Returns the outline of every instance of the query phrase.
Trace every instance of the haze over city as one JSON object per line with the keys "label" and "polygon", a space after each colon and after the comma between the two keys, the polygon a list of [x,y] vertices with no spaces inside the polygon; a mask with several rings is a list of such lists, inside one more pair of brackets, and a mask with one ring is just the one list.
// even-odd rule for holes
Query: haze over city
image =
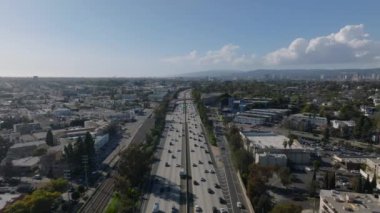
{"label": "haze over city", "polygon": [[325,69],[346,68],[371,68],[380,66],[380,19],[378,13],[380,1],[332,1],[324,0],[311,2],[298,0],[280,1],[271,0],[267,1],[153,1],[49,1],[39,0],[37,1],[2,1],[0,8],[0,76],[62,76],[85,77],[151,77],[174,76],[185,73],[208,70],[251,70],[258,69],[321,68]]}

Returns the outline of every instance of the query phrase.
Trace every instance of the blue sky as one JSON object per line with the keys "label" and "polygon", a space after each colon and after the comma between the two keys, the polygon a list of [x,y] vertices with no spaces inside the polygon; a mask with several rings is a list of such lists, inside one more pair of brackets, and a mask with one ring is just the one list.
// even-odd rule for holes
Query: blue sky
{"label": "blue sky", "polygon": [[8,0],[0,3],[0,76],[113,76],[137,77],[142,76],[162,76],[213,69],[228,69],[247,70],[261,68],[331,68],[354,67],[380,67],[380,1],[376,0],[359,1],[355,0],[320,0],[316,1],[294,0],[217,0],[213,1],[201,0],[177,0],[101,1],[97,0],[79,1],[72,0],[58,1],[14,1]]}

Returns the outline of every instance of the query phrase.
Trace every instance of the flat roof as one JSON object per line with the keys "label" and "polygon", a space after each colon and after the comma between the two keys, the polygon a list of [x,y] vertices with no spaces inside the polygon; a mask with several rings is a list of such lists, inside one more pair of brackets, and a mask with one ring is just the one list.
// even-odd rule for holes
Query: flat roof
{"label": "flat roof", "polygon": [[25,157],[27,158],[15,159],[17,160],[12,160],[13,165],[16,166],[24,166],[26,167],[33,166],[39,163],[40,159],[40,157]]}
{"label": "flat roof", "polygon": [[[289,138],[283,135],[276,135],[272,133],[273,134],[250,135],[247,136],[248,140],[252,142],[254,146],[256,146],[260,148],[267,148],[280,149],[284,149],[284,148],[283,144],[284,140],[289,141]],[[299,144],[297,140],[294,140],[291,149],[301,149],[303,148],[301,144]],[[286,148],[289,149],[289,147]]]}
{"label": "flat roof", "polygon": [[27,142],[21,143],[17,143],[11,146],[10,149],[18,148],[22,147],[33,146],[37,146],[41,145],[46,144],[46,142],[42,140],[38,141]]}
{"label": "flat roof", "polygon": [[0,194],[0,210],[2,210],[7,204],[8,203],[13,202],[13,201],[21,196],[21,194],[17,194],[3,193],[5,194]]}

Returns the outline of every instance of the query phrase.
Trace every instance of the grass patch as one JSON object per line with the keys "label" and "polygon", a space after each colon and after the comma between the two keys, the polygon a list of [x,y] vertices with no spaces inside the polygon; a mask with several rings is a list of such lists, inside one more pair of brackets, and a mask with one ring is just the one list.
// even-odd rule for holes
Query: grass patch
{"label": "grass patch", "polygon": [[108,204],[106,208],[105,213],[115,213],[120,212],[121,208],[121,204],[120,195],[117,193],[115,193],[112,198]]}

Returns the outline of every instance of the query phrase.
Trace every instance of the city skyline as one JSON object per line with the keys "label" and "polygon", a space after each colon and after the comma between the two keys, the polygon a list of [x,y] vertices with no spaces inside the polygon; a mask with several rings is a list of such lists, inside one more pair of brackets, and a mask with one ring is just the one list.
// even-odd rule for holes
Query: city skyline
{"label": "city skyline", "polygon": [[380,66],[380,39],[379,18],[376,10],[380,5],[378,1],[369,1],[358,3],[354,1],[319,1],[315,3],[294,0],[281,2],[271,1],[217,1],[166,2],[152,1],[131,2],[127,1],[115,1],[106,4],[99,1],[78,2],[74,1],[56,2],[44,1],[22,2],[5,1],[0,8],[0,76],[30,76],[115,77],[160,77],[207,70],[235,70],[313,68],[367,68]]}

